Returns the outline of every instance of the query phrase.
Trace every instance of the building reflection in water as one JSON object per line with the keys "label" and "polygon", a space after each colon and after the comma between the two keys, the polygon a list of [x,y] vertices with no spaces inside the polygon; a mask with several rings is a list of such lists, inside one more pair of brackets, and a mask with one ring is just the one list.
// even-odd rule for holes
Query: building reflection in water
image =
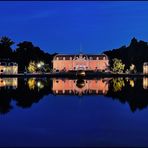
{"label": "building reflection in water", "polygon": [[1,88],[12,89],[16,89],[18,86],[18,78],[0,78],[0,90]]}
{"label": "building reflection in water", "polygon": [[148,77],[144,77],[146,78],[143,78],[143,87],[144,89],[148,89]]}
{"label": "building reflection in water", "polygon": [[110,98],[114,100],[118,100],[123,103],[128,103],[130,107],[132,112],[136,111],[138,109],[142,109],[148,106],[148,90],[147,92],[148,86],[148,78],[144,77],[146,78],[141,79],[133,78],[113,78],[91,79],[92,80],[84,79],[60,79],[52,78],[54,79],[42,78],[24,78],[26,79],[20,78],[0,78],[0,113],[6,113],[10,111],[13,107],[12,103],[11,105],[12,100],[16,101],[17,106],[24,108],[26,108],[31,107],[34,103],[38,103],[41,99],[43,99],[45,95],[47,96],[51,94],[58,95],[79,95],[77,96],[86,95],[104,95],[105,98],[109,97]]}
{"label": "building reflection in water", "polygon": [[109,82],[110,78],[105,78],[107,79],[102,79],[96,80],[98,79],[90,80],[84,79],[86,80],[78,79],[79,80],[74,79],[76,80],[62,79],[64,80],[60,79],[53,79],[53,85],[52,90],[53,94],[62,95],[62,94],[65,95],[75,95],[92,94],[101,94],[105,95],[108,91],[109,87]]}

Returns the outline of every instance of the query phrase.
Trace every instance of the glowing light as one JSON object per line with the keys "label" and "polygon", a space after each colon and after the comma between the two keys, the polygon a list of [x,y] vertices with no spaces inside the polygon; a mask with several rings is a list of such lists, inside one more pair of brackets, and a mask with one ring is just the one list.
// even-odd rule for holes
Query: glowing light
{"label": "glowing light", "polygon": [[44,62],[40,61],[42,62],[37,63],[37,67],[40,68],[43,66],[44,66]]}
{"label": "glowing light", "polygon": [[41,89],[45,86],[39,81],[37,82],[37,86],[40,90]]}
{"label": "glowing light", "polygon": [[37,65],[38,68],[41,68],[42,65],[39,63]]}
{"label": "glowing light", "polygon": [[130,86],[133,87],[134,87],[134,81],[132,80],[130,80]]}

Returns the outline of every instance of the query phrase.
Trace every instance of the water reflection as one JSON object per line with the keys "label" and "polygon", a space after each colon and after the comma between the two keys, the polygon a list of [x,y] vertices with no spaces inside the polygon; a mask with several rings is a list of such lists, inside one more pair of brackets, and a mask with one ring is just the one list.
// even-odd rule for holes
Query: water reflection
{"label": "water reflection", "polygon": [[38,90],[45,88],[44,87],[44,83],[47,82],[43,79],[30,78],[29,80],[28,78],[28,83],[27,81],[29,89],[32,90],[34,90],[37,86]]}
{"label": "water reflection", "polygon": [[148,89],[148,78],[143,78],[143,87],[144,89]]}
{"label": "water reflection", "polygon": [[138,109],[142,109],[148,106],[148,92],[145,88],[148,86],[145,83],[146,80],[147,82],[147,78],[140,79],[132,78],[134,79],[124,78],[115,78],[110,81],[110,87],[108,92],[106,96],[107,97],[111,97],[114,101],[114,99],[118,100],[122,103],[128,103],[132,112],[136,111]]}
{"label": "water reflection", "polygon": [[95,95],[100,94],[104,94],[104,95],[108,92],[109,86],[109,82],[110,78],[105,78],[107,79],[102,79],[96,80],[98,79],[92,80],[86,80],[80,79],[76,80],[62,79],[64,80],[60,79],[53,79],[53,83],[52,90],[53,94],[59,95],[63,94],[64,95],[76,95],[97,94]]}
{"label": "water reflection", "polygon": [[8,88],[16,89],[18,84],[18,79],[16,78],[0,78],[0,89],[3,88],[10,89]]}
{"label": "water reflection", "polygon": [[84,95],[99,95],[97,96],[103,95],[107,98],[109,99],[118,100],[122,103],[128,103],[132,112],[136,111],[138,109],[142,109],[148,106],[148,78],[139,79],[133,78],[114,78],[92,79],[93,80],[85,79],[60,79],[34,78],[23,79],[21,78],[0,78],[0,113],[2,114],[7,113],[12,109],[13,109],[12,101],[15,101],[17,106],[23,108],[29,108],[35,103],[37,103],[47,95],[52,94],[57,96],[58,98],[58,95],[71,95],[68,97],[72,97],[72,95],[76,95],[80,96]]}

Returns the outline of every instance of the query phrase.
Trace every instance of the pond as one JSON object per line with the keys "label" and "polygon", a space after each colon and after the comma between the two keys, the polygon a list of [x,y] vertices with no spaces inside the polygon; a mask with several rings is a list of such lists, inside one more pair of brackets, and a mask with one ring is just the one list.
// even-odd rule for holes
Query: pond
{"label": "pond", "polygon": [[148,132],[148,78],[123,78],[113,78],[83,79],[78,79],[34,78],[0,78],[0,132],[1,130],[0,146],[60,146],[64,147],[81,146],[148,146],[148,140],[147,142]]}

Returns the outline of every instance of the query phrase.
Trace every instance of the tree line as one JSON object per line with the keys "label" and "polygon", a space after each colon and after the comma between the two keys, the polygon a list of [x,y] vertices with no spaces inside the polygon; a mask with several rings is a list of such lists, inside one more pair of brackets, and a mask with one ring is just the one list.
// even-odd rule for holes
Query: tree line
{"label": "tree line", "polygon": [[26,67],[28,67],[31,61],[36,62],[42,61],[43,62],[47,65],[48,63],[49,68],[52,69],[52,60],[56,53],[52,54],[46,53],[38,47],[34,45],[33,44],[32,42],[28,41],[24,41],[17,44],[16,49],[12,49],[12,45],[14,44],[14,40],[13,42],[9,37],[3,36],[0,40],[0,58],[1,60],[6,59],[8,59],[18,63],[18,66],[19,72],[23,72],[26,71]]}
{"label": "tree line", "polygon": [[136,41],[138,40],[134,37],[131,41],[130,45],[126,47],[127,46],[123,46],[120,48],[107,51],[103,52],[109,57],[110,61],[110,66],[114,68],[113,69],[115,68],[115,70],[118,69],[121,71],[122,70],[124,72],[131,70],[133,70],[133,72],[142,72],[143,70],[143,64],[144,62],[148,62],[148,43],[140,40],[141,41]]}
{"label": "tree line", "polygon": [[[41,49],[33,44],[32,42],[28,41],[24,41],[17,44],[16,49],[12,49],[12,45],[15,43],[8,37],[4,36],[0,38],[0,59],[9,59],[14,61],[18,63],[18,66],[19,72],[23,72],[27,70],[34,71],[38,70],[37,63],[41,61],[45,63],[45,64],[44,68],[48,70],[52,70],[52,62],[53,58],[57,53],[52,54],[46,53]],[[135,72],[142,72],[143,70],[143,63],[148,61],[148,46],[147,42],[141,41],[137,41],[137,39],[133,38],[129,46],[122,46],[121,48],[105,51],[104,53],[109,57],[110,61],[110,66],[112,71],[121,73],[130,71]]]}

